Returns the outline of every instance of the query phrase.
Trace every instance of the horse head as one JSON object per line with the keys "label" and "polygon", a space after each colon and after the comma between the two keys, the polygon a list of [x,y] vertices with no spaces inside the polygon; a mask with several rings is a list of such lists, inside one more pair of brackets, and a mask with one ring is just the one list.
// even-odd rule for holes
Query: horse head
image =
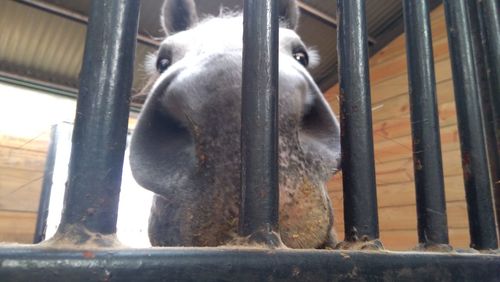
{"label": "horse head", "polygon": [[[166,0],[163,6],[161,18],[166,37],[150,61],[151,76],[156,80],[148,95],[132,137],[130,159],[133,174],[139,184],[155,193],[149,224],[149,236],[153,245],[213,246],[226,244],[233,239],[237,231],[240,200],[240,151],[243,27],[242,14],[228,13],[198,21],[194,0]],[[298,9],[295,1],[281,0],[280,4],[279,55],[279,152],[280,234],[286,246],[296,248],[315,248],[336,241],[332,232],[333,214],[325,183],[338,170],[340,155],[340,129],[336,118],[307,69],[318,63],[317,55],[307,48],[295,31],[298,19]]]}

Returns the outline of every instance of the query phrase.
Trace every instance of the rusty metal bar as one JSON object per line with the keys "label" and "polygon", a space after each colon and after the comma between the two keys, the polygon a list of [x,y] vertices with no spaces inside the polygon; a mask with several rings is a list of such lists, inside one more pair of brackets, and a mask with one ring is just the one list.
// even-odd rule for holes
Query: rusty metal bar
{"label": "rusty metal bar", "polygon": [[151,281],[274,281],[291,282],[298,281],[437,281],[497,281],[500,276],[500,256],[481,254],[450,254],[390,252],[350,252],[303,250],[275,250],[208,248],[175,248],[166,250],[158,248],[151,249],[84,251],[47,251],[40,248],[9,248],[1,247],[0,252],[1,265],[0,272],[0,280],[5,281]]}

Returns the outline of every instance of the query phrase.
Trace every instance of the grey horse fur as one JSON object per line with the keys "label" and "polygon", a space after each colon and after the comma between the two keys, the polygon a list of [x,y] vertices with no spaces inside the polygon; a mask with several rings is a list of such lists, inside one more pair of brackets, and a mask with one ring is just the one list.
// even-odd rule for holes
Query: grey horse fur
{"label": "grey horse fur", "polygon": [[[133,174],[139,184],[155,193],[149,223],[149,235],[151,243],[156,246],[217,246],[231,243],[237,237],[240,197],[240,145],[242,46],[242,15],[223,15],[198,22],[194,2],[186,0],[170,0],[165,3],[161,16],[167,36],[152,61],[167,58],[171,65],[163,73],[153,71],[152,76],[157,78],[149,93],[132,138],[130,160]],[[340,159],[340,128],[335,116],[305,67],[294,58],[294,51],[307,49],[293,29],[297,24],[298,12],[296,2],[281,0],[280,5],[282,24],[279,37],[279,106],[280,234],[285,245],[292,248],[318,248],[335,244],[332,206],[324,183],[338,170]]]}

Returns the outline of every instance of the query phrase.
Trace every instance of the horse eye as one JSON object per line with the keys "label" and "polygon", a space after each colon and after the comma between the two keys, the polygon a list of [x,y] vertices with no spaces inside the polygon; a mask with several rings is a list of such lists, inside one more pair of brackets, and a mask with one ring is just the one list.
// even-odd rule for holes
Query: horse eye
{"label": "horse eye", "polygon": [[171,64],[171,60],[168,58],[158,58],[156,65],[157,70],[160,74],[164,72]]}
{"label": "horse eye", "polygon": [[309,59],[307,53],[304,51],[293,52],[293,57],[301,64],[305,67],[307,67],[309,63]]}

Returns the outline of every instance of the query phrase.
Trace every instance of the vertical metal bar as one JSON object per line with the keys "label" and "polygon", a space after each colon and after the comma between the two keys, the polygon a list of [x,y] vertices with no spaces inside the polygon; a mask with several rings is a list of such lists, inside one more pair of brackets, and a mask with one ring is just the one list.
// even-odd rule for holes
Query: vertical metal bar
{"label": "vertical metal bar", "polygon": [[51,134],[49,147],[48,149],[43,178],[42,189],[40,196],[37,218],[33,242],[35,244],[42,242],[45,238],[46,229],[47,225],[47,220],[49,209],[51,191],[52,189],[54,168],[57,152],[59,133],[58,125],[53,125],[51,129]]}
{"label": "vertical metal bar", "polygon": [[[483,1],[472,0],[467,2],[471,25],[471,31],[473,45],[474,57],[476,61],[475,65],[478,76],[478,90],[482,108],[481,112],[483,121],[485,136],[488,162],[489,166],[489,170],[494,196],[500,193],[500,168],[499,164],[500,158],[500,153],[498,149],[495,129],[494,106],[492,99],[497,95],[493,95],[492,89],[493,85],[490,80],[489,70],[488,47],[486,43],[485,19],[481,11],[481,5]],[[497,218],[500,211],[496,208]]]}
{"label": "vertical metal bar", "polygon": [[61,222],[56,237],[80,243],[84,243],[92,238],[91,233],[105,235],[114,234],[116,230],[117,213],[129,113],[129,103],[133,74],[133,68],[139,12],[140,0],[94,0],[92,3],[81,75],[76,117],[74,126],[68,179]]}
{"label": "vertical metal bar", "polygon": [[338,38],[341,121],[342,139],[341,137],[344,201],[345,241],[371,240],[379,238],[377,203],[373,144],[371,108],[368,62],[367,37],[364,0],[337,0],[337,14],[339,23]]}
{"label": "vertical metal bar", "polygon": [[278,184],[278,133],[277,129],[278,119],[278,26],[278,1],[270,0],[246,0],[244,8],[244,32],[243,65],[241,152],[242,159],[241,170],[241,176],[242,202],[240,214],[240,233],[244,236],[250,236],[251,240],[274,246],[280,243],[278,232],[278,207],[279,201]]}
{"label": "vertical metal bar", "polygon": [[434,66],[428,1],[403,0],[403,4],[407,55],[409,88],[411,112],[414,169],[417,206],[418,233],[419,241],[424,247],[439,244],[449,244],[446,211],[446,206],[441,151],[439,119],[438,117]]}
{"label": "vertical metal bar", "polygon": [[467,1],[467,9],[470,20],[471,27],[472,46],[475,63],[474,67],[477,74],[477,90],[479,94],[482,118],[484,127],[485,137],[487,147],[487,156],[490,170],[489,170],[491,178],[495,172],[496,164],[496,160],[495,156],[496,146],[495,134],[493,125],[492,107],[489,95],[489,86],[485,52],[486,52],[486,48],[482,43],[484,36],[482,27],[484,24],[479,16],[478,3],[474,0]]}
{"label": "vertical metal bar", "polygon": [[500,232],[500,46],[500,3],[496,0],[482,0],[478,2],[478,10],[479,17],[482,23],[482,32],[484,53],[486,57],[486,72],[489,83],[489,104],[492,110],[493,122],[493,129],[495,133],[496,139],[494,150],[489,155],[496,160],[496,167],[493,174],[494,192],[497,220],[498,235]]}
{"label": "vertical metal bar", "polygon": [[449,45],[451,56],[452,67],[459,132],[461,144],[462,162],[466,194],[471,240],[471,247],[478,249],[497,249],[497,240],[492,201],[490,177],[488,171],[488,165],[485,147],[485,141],[480,109],[480,99],[478,91],[478,80],[475,67],[476,61],[474,57],[470,21],[465,0],[444,0],[445,13],[448,30]]}
{"label": "vertical metal bar", "polygon": [[[485,43],[487,52],[488,74],[492,89],[491,93],[497,121],[500,121],[500,95],[498,95],[500,92],[500,18],[500,3],[496,0],[480,0],[480,13],[484,21]],[[497,131],[500,131],[498,128],[497,124]]]}

